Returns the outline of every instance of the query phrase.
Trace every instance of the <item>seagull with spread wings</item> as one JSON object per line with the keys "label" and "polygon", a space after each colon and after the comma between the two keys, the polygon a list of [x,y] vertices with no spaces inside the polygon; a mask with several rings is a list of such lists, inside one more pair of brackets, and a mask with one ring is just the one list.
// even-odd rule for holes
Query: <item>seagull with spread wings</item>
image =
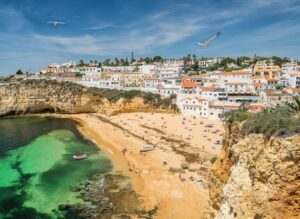
{"label": "seagull with spread wings", "polygon": [[66,25],[66,23],[58,21],[49,21],[46,23],[53,25],[53,26]]}
{"label": "seagull with spread wings", "polygon": [[203,43],[197,42],[195,43],[198,45],[203,48],[208,48],[208,44],[212,42],[214,40],[219,37],[221,33],[219,32],[210,37],[204,42]]}

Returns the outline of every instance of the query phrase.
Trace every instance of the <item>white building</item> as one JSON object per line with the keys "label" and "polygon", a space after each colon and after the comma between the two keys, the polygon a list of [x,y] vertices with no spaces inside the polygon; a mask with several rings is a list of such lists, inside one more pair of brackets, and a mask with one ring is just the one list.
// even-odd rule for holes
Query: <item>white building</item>
{"label": "white building", "polygon": [[99,81],[99,87],[106,88],[115,88],[119,89],[123,87],[124,79],[124,75],[120,73],[103,73]]}
{"label": "white building", "polygon": [[215,66],[213,65],[219,64],[221,64],[219,63],[223,60],[220,58],[213,58],[211,59],[203,60],[199,60],[198,63],[199,67],[205,68]]}
{"label": "white building", "polygon": [[201,97],[210,100],[226,100],[227,98],[227,93],[226,93],[224,88],[216,87],[199,87],[199,93]]}
{"label": "white building", "polygon": [[71,61],[61,64],[61,66],[69,68],[71,67],[75,67],[76,66],[76,62],[74,61]]}
{"label": "white building", "polygon": [[179,105],[180,110],[181,108],[181,113],[186,116],[204,116],[204,118],[207,114],[209,102],[208,100],[204,98],[194,97],[187,97],[183,99],[182,99],[180,104]]}
{"label": "white building", "polygon": [[241,104],[233,102],[215,101],[212,101],[214,102],[210,102],[209,105],[208,111],[206,117],[206,118],[214,120],[219,120],[223,119],[226,113],[231,111],[238,110]]}
{"label": "white building", "polygon": [[251,89],[249,88],[249,84],[243,80],[231,80],[224,83],[225,91],[230,94],[242,94],[251,93]]}
{"label": "white building", "polygon": [[136,66],[102,66],[102,69],[105,73],[105,71],[110,72],[133,72],[136,68]]}
{"label": "white building", "polygon": [[290,63],[286,63],[282,64],[281,70],[284,74],[288,74],[294,72],[298,71],[297,70],[297,63],[293,62],[288,62]]}
{"label": "white building", "polygon": [[259,92],[259,102],[265,105],[266,106],[275,106],[284,102],[288,102],[292,100],[292,94],[279,90],[263,90]]}
{"label": "white building", "polygon": [[292,88],[299,88],[300,86],[300,72],[293,72],[295,73],[290,73],[288,74],[289,86]]}
{"label": "white building", "polygon": [[252,76],[250,72],[244,71],[235,71],[233,72],[225,72],[213,73],[209,75],[210,79],[214,79],[220,82],[226,82],[230,80],[243,80],[245,82],[250,84],[251,82],[251,76]]}
{"label": "white building", "polygon": [[82,81],[89,82],[96,82],[100,80],[101,74],[101,68],[95,67],[80,67],[79,70],[79,72],[83,74],[82,79]]}
{"label": "white building", "polygon": [[178,77],[180,73],[183,66],[182,62],[175,60],[168,60],[170,61],[165,61],[167,62],[157,64],[155,71],[155,75],[160,78],[162,79]]}
{"label": "white building", "polygon": [[145,64],[140,66],[139,67],[139,71],[144,74],[150,75],[155,73],[155,71],[156,65]]}
{"label": "white building", "polygon": [[180,108],[183,115],[188,116],[197,116],[206,118],[214,120],[219,120],[223,118],[225,114],[226,113],[233,110],[237,110],[240,106],[240,104],[238,103],[219,101],[210,101],[205,98],[193,97],[185,97],[187,98],[182,99],[180,104],[179,107]]}
{"label": "white building", "polygon": [[160,79],[155,77],[151,77],[149,78],[145,78],[144,81],[144,87],[147,88],[152,88],[157,87],[160,83]]}

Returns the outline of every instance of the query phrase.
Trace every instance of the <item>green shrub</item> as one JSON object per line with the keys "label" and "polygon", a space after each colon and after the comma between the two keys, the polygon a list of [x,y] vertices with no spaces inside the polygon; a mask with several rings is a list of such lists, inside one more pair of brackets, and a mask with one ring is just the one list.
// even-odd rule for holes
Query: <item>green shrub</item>
{"label": "green shrub", "polygon": [[212,164],[217,160],[217,156],[215,156],[210,159],[211,164]]}
{"label": "green shrub", "polygon": [[290,111],[284,106],[280,106],[272,110],[266,110],[262,112],[255,114],[250,115],[242,126],[241,132],[244,136],[252,133],[263,133],[266,137],[286,135],[298,133],[300,132],[300,119],[297,114]]}
{"label": "green shrub", "polygon": [[240,109],[235,111],[231,111],[227,113],[226,113],[225,117],[225,121],[229,123],[237,122],[241,122],[245,120],[249,117],[250,113],[243,109]]}
{"label": "green shrub", "polygon": [[271,107],[267,108],[263,111],[258,113],[250,113],[243,109],[241,109],[227,113],[225,117],[225,120],[227,123],[240,122],[244,121],[241,128],[241,135],[247,135],[253,133],[259,133],[263,134],[268,138],[272,136],[279,136],[300,133],[300,118],[299,114],[300,104],[300,99],[295,98],[293,102],[289,103],[282,104],[275,107]]}

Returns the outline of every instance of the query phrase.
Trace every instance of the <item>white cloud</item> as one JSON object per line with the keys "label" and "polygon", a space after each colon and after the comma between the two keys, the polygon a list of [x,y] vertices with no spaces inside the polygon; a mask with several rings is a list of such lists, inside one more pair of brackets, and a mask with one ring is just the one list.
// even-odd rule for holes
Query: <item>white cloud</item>
{"label": "white cloud", "polygon": [[86,28],[88,30],[100,30],[111,27],[114,25],[110,23],[106,23],[108,24],[102,24]]}

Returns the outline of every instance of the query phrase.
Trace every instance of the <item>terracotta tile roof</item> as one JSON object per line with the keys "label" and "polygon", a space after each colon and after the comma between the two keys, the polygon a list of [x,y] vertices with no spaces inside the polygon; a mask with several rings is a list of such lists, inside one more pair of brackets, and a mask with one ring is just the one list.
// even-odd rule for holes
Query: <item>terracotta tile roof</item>
{"label": "terracotta tile roof", "polygon": [[249,109],[263,110],[265,107],[264,105],[258,104],[251,104],[249,107]]}
{"label": "terracotta tile roof", "polygon": [[275,81],[279,81],[275,78],[265,78],[268,82]]}
{"label": "terracotta tile roof", "polygon": [[263,86],[265,84],[261,83],[254,83],[251,85],[255,86],[260,87],[258,86]]}
{"label": "terracotta tile roof", "polygon": [[208,101],[208,100],[204,98],[200,98],[196,97],[196,99],[200,102],[204,101]]}
{"label": "terracotta tile roof", "polygon": [[284,90],[290,90],[294,92],[300,91],[300,88],[287,88]]}
{"label": "terracotta tile roof", "polygon": [[194,82],[187,81],[183,81],[181,85],[183,88],[193,88],[198,86],[198,84]]}

